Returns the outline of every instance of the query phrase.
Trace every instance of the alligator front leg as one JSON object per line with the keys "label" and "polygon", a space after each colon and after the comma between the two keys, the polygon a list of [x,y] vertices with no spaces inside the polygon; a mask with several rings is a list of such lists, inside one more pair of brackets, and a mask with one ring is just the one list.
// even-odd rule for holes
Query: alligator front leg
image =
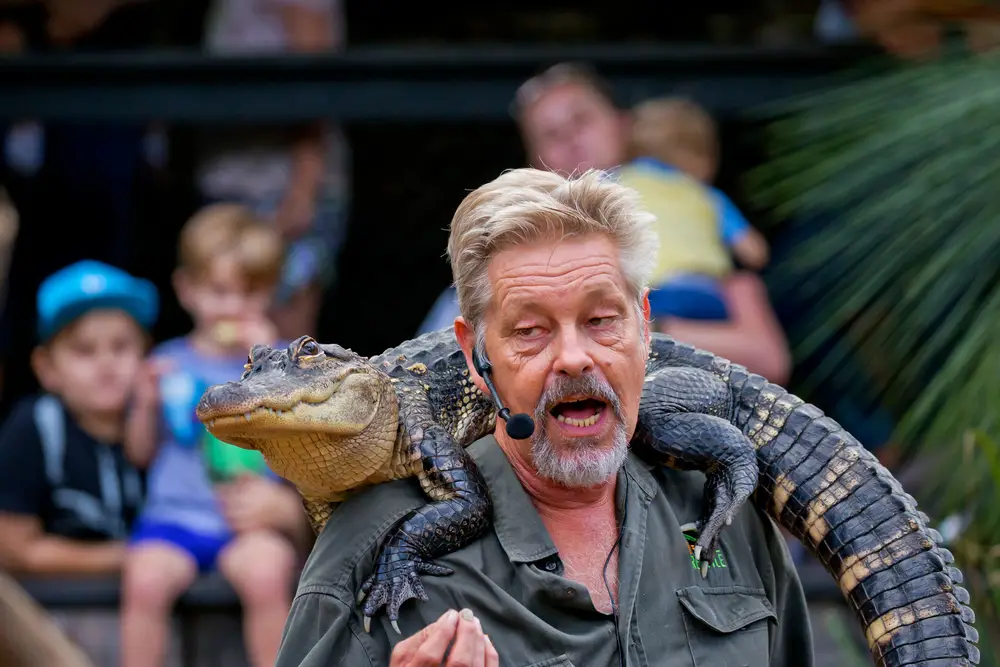
{"label": "alligator front leg", "polygon": [[647,377],[640,406],[639,421],[632,446],[637,455],[648,462],[676,469],[699,470],[706,474],[702,519],[681,528],[698,530],[699,535],[695,548],[695,558],[701,561],[701,574],[705,577],[715,552],[717,540],[723,528],[731,523],[733,516],[752,494],[758,482],[758,467],[754,445],[740,430],[726,419],[731,411],[732,399],[727,384],[720,378],[707,371],[687,368],[663,368]]}
{"label": "alligator front leg", "polygon": [[423,431],[418,445],[422,467],[418,477],[424,492],[434,501],[408,513],[398,522],[379,555],[374,572],[363,584],[357,600],[363,603],[365,632],[370,631],[371,617],[384,605],[393,628],[400,633],[397,621],[401,605],[408,599],[429,600],[418,575],[449,575],[452,569],[431,562],[436,557],[456,551],[484,534],[491,521],[492,505],[485,481],[473,459],[444,428],[435,424]]}

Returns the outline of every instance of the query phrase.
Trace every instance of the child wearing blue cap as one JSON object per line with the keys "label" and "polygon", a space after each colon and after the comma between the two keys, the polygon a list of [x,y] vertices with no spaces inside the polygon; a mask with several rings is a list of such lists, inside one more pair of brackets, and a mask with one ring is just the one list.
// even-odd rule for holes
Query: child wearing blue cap
{"label": "child wearing blue cap", "polygon": [[256,343],[277,344],[277,331],[266,315],[281,275],[284,246],[277,231],[245,206],[223,202],[203,208],[182,228],[174,283],[179,302],[190,315],[194,326],[189,334],[161,343],[152,353],[158,378],[146,377],[138,385],[126,446],[149,465],[146,504],[133,534],[123,574],[121,648],[123,667],[164,665],[173,605],[201,573],[218,572],[232,584],[242,603],[247,654],[253,666],[274,665],[301,558],[312,534],[296,489],[270,472],[259,454],[217,441],[197,420],[193,411],[206,386],[235,380],[243,373],[250,347]]}
{"label": "child wearing blue cap", "polygon": [[123,447],[127,407],[150,341],[149,330],[158,315],[158,295],[153,284],[96,261],[81,261],[54,273],[41,284],[37,297],[39,343],[30,359],[44,394],[27,398],[17,405],[0,430],[0,546],[8,570],[36,575],[117,573],[125,560],[125,542],[144,497],[142,473],[130,463]]}

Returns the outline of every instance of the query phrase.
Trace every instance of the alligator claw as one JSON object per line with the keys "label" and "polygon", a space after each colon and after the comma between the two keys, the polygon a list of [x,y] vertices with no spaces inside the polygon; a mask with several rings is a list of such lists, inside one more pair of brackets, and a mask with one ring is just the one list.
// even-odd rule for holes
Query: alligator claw
{"label": "alligator claw", "polygon": [[[698,520],[680,525],[681,532],[699,534],[693,550],[693,555],[703,578],[707,578],[710,565],[715,558],[719,537],[723,529],[732,524],[734,514],[749,495],[735,489],[723,479],[709,479],[705,489],[705,509],[704,516]],[[736,502],[732,499],[736,495]]]}
{"label": "alligator claw", "polygon": [[445,576],[454,573],[451,568],[425,561],[415,556],[410,556],[403,559],[384,554],[375,572],[363,584],[357,598],[358,603],[362,605],[365,632],[370,634],[371,618],[384,606],[392,627],[398,634],[402,634],[398,625],[399,609],[407,600],[416,599],[425,602],[429,600],[421,581],[419,575]]}

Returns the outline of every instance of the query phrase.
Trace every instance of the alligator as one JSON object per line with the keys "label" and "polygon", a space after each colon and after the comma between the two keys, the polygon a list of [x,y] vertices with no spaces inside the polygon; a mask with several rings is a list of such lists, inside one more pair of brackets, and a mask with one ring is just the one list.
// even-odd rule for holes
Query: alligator
{"label": "alligator", "polygon": [[[748,499],[799,540],[837,582],[867,638],[873,660],[880,667],[979,664],[974,613],[954,559],[913,498],[869,451],[824,412],[741,366],[661,334],[652,334],[646,376],[631,448],[645,462],[705,473],[704,510],[692,527],[699,533],[696,558],[705,565],[732,514]],[[492,507],[484,479],[464,447],[497,428],[497,402],[477,388],[451,327],[407,341],[370,359],[342,347],[302,336],[284,348],[254,345],[240,380],[209,387],[197,405],[196,415],[213,435],[227,443],[261,452],[273,471],[297,486],[315,531],[321,531],[337,504],[357,489],[395,479],[416,478],[430,501],[402,518],[383,542],[376,565],[358,593],[366,630],[383,605],[396,632],[399,607],[409,599],[427,600],[419,575],[448,575],[452,570],[433,561],[468,544],[488,530]]]}

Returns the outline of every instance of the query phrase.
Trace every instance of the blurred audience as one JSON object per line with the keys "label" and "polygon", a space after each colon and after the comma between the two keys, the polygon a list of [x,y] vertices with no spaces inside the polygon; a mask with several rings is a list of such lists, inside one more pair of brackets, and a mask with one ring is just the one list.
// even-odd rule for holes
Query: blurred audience
{"label": "blurred audience", "polygon": [[[289,244],[272,310],[281,336],[290,339],[307,334],[315,336],[322,295],[336,277],[337,258],[346,233],[348,198],[348,157],[346,140],[339,128],[325,121],[305,125],[245,126],[233,124],[205,129],[197,180],[205,201],[240,201],[272,220]],[[345,40],[344,11],[340,0],[216,0],[212,3],[205,46],[209,52],[222,54],[311,53],[341,50]]]}
{"label": "blurred audience", "polygon": [[636,190],[656,220],[656,230],[662,241],[649,297],[652,319],[675,318],[698,320],[727,320],[728,316],[722,290],[722,280],[733,272],[731,253],[747,268],[759,271],[768,261],[768,246],[762,235],[752,227],[733,202],[725,194],[710,186],[718,170],[719,150],[716,128],[709,114],[692,100],[660,98],[644,102],[634,107],[628,162],[618,172],[620,182]]}
{"label": "blurred audience", "polygon": [[247,350],[255,343],[278,344],[279,336],[267,313],[281,274],[283,246],[277,230],[240,204],[214,204],[198,212],[182,229],[174,290],[195,324],[190,334],[158,345],[137,387],[125,445],[136,466],[149,465],[148,495],[127,556],[123,582],[122,625],[122,660],[124,667],[162,665],[165,658],[173,604],[201,573],[218,571],[232,584],[243,606],[245,643],[252,666],[263,667],[274,663],[303,549],[312,535],[297,491],[268,471],[261,455],[215,440],[194,417],[194,407],[207,386],[240,377],[247,359]]}
{"label": "blurred audience", "polygon": [[38,293],[38,345],[30,360],[45,393],[22,400],[0,428],[0,556],[4,570],[26,575],[115,574],[121,569],[125,554],[125,543],[143,499],[142,465],[133,466],[120,444],[125,440],[126,410],[150,340],[148,332],[158,314],[158,298],[153,285],[99,262],[81,261],[46,278]]}
{"label": "blurred audience", "polygon": [[[10,263],[9,294],[0,323],[5,392],[11,398],[36,390],[37,384],[24,352],[32,346],[31,331],[18,326],[18,322],[35,317],[33,296],[44,278],[58,269],[85,258],[104,262],[137,275],[148,276],[135,259],[134,250],[148,235],[144,227],[152,222],[142,216],[154,190],[145,122],[98,122],[85,119],[78,120],[22,118],[3,126],[0,175],[21,217],[21,226]],[[153,36],[148,0],[26,0],[15,3],[0,3],[0,42],[24,54],[71,56],[78,53],[145,48]],[[4,411],[11,407],[4,396]]]}
{"label": "blurred audience", "polygon": [[[617,173],[628,162],[634,115],[619,108],[610,85],[585,66],[566,63],[556,65],[527,81],[519,88],[512,110],[522,136],[529,164],[568,175],[595,168]],[[753,271],[735,271],[717,286],[727,319],[712,321],[679,316],[660,318],[657,328],[679,340],[707,350],[743,365],[779,384],[787,383],[791,372],[791,356],[784,333],[774,313],[763,281]],[[439,297],[418,330],[418,334],[450,325],[459,313],[454,288],[448,288]],[[744,255],[752,265],[760,266],[767,254],[760,238],[750,241]],[[702,158],[703,166],[693,167],[704,187],[715,176],[715,160]],[[725,204],[717,194],[707,200],[716,217]],[[735,220],[738,213],[734,206],[726,207],[728,221]]]}

